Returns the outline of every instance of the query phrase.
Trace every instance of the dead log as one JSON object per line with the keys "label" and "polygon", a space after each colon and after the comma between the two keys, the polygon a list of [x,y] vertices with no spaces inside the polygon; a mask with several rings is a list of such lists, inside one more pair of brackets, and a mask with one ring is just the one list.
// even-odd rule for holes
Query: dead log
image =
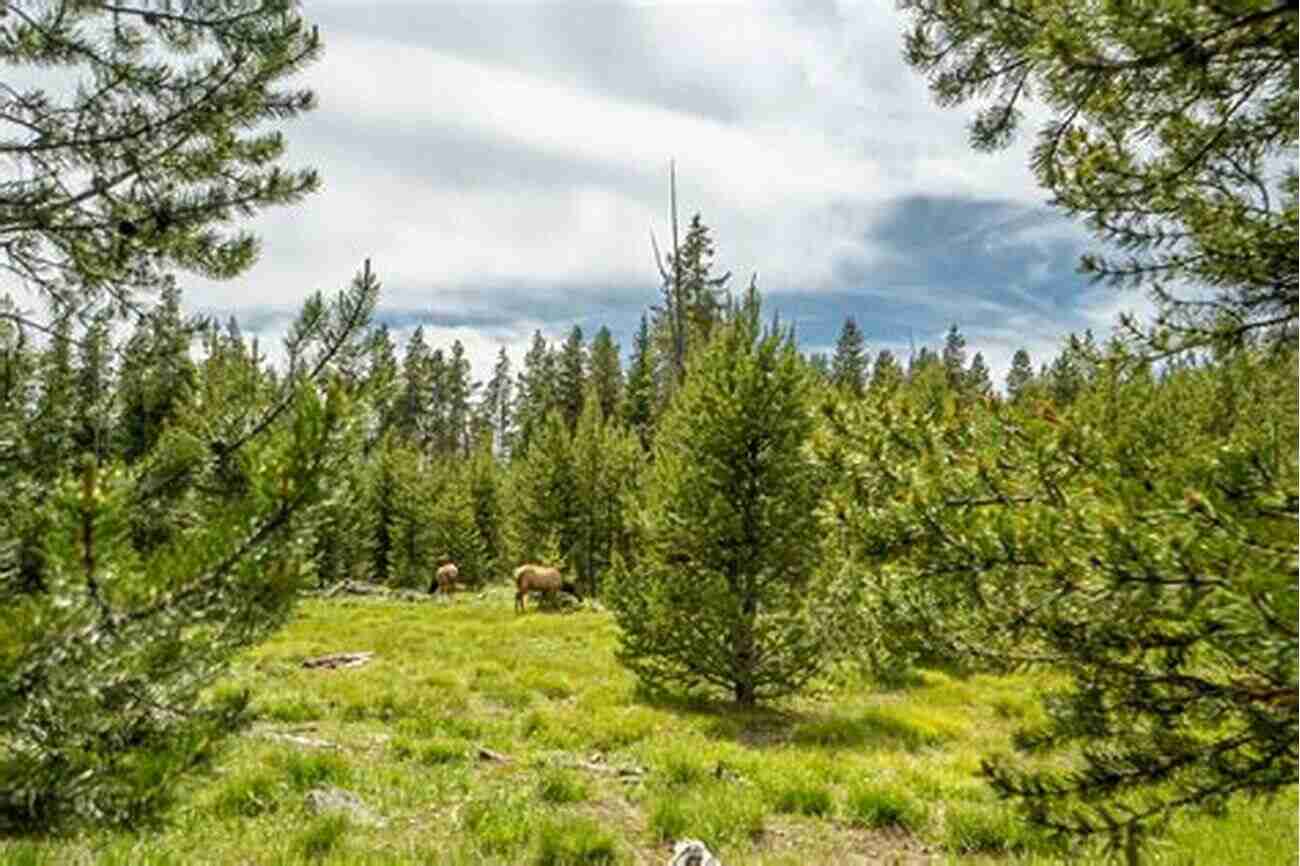
{"label": "dead log", "polygon": [[308,668],[320,668],[333,669],[357,667],[365,664],[370,661],[374,654],[372,650],[362,652],[340,653],[304,660],[301,667]]}

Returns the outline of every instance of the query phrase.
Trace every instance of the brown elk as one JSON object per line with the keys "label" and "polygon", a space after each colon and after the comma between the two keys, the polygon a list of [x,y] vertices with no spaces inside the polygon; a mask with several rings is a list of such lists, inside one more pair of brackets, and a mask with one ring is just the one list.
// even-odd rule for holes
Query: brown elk
{"label": "brown elk", "polygon": [[434,582],[430,585],[429,592],[434,593],[438,591],[448,594],[452,593],[456,583],[459,579],[459,572],[455,563],[446,559],[443,564],[436,570]]}
{"label": "brown elk", "polygon": [[564,579],[557,568],[532,564],[525,564],[517,568],[514,573],[517,592],[515,602],[516,612],[522,612],[525,608],[525,597],[528,592],[538,591],[550,594],[560,591],[573,595],[578,601],[582,600],[576,586],[571,582]]}

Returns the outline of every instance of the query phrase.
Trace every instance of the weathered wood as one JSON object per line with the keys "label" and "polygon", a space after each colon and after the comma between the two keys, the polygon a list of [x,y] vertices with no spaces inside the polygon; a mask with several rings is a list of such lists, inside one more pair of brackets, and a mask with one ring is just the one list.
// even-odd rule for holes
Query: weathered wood
{"label": "weathered wood", "polygon": [[362,652],[340,653],[304,660],[301,666],[305,668],[321,668],[332,669],[356,667],[368,663],[374,655],[374,651],[364,651]]}
{"label": "weathered wood", "polygon": [[300,736],[294,734],[272,731],[263,731],[262,736],[267,738],[285,741],[297,745],[309,748],[336,749],[340,748],[337,744],[330,741],[308,737]]}
{"label": "weathered wood", "polygon": [[510,756],[496,752],[481,745],[477,747],[477,754],[480,759],[493,761],[499,763],[509,763],[513,760]]}

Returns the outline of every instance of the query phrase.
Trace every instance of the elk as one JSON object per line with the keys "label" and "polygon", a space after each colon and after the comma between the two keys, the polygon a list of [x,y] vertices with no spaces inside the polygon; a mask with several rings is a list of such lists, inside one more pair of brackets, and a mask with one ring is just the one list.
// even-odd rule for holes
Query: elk
{"label": "elk", "polygon": [[573,595],[578,601],[582,600],[576,586],[571,582],[564,579],[557,568],[532,564],[525,564],[517,568],[514,573],[517,592],[515,602],[516,612],[522,612],[525,608],[525,597],[528,592],[538,591],[550,594],[560,591]]}
{"label": "elk", "polygon": [[440,590],[444,593],[449,594],[453,592],[455,584],[459,578],[459,572],[455,563],[450,560],[445,560],[443,564],[436,570],[434,582],[430,585],[429,592],[434,593]]}

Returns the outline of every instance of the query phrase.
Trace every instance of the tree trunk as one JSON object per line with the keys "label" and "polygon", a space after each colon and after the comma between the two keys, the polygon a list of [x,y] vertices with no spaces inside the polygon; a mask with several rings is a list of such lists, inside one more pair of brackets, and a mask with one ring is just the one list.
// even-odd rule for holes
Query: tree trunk
{"label": "tree trunk", "polygon": [[747,594],[742,603],[741,620],[737,623],[733,632],[733,650],[735,679],[733,685],[735,698],[738,705],[751,706],[756,703],[754,676],[755,657],[753,628],[757,609],[756,600],[751,592]]}
{"label": "tree trunk", "polygon": [[756,702],[756,698],[753,683],[750,681],[734,683],[734,692],[736,703],[741,706],[754,706]]}

